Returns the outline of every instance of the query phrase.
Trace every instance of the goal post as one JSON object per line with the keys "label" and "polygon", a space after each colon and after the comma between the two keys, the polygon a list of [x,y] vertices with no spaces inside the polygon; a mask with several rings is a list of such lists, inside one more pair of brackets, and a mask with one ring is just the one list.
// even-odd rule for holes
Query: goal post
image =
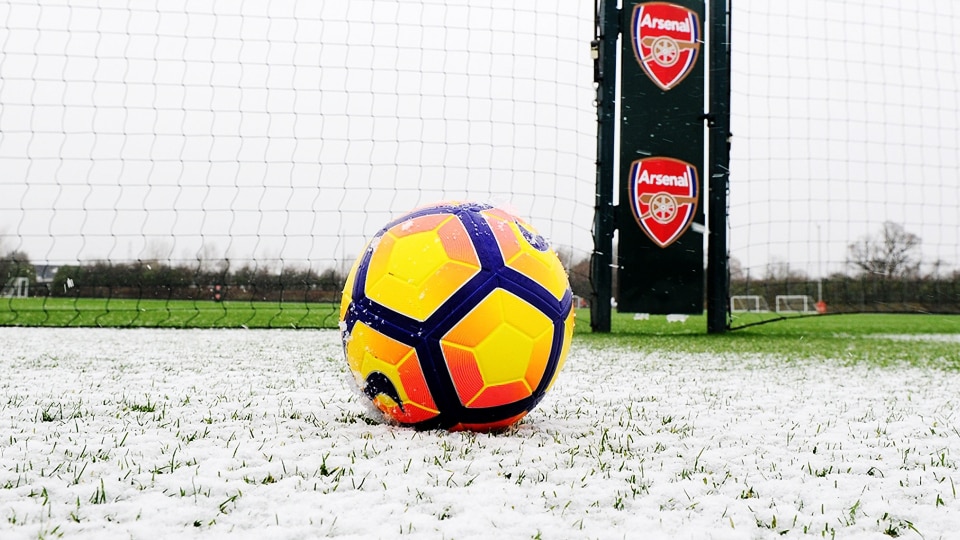
{"label": "goal post", "polygon": [[[735,1],[624,2],[618,21],[624,56],[633,72],[621,74],[623,83],[640,81],[644,104],[654,108],[672,88],[665,65],[692,65],[688,35],[645,34],[644,17],[636,17],[637,9],[678,32],[688,25],[654,9],[707,7],[700,60],[710,59],[702,117],[708,134],[710,162],[699,172],[708,192],[705,224],[693,218],[706,238],[706,307],[709,332],[750,324],[730,316],[735,297],[761,290],[777,313],[832,312],[960,313],[960,197],[950,157],[960,131],[960,109],[953,85],[942,82],[960,77],[960,70],[952,57],[953,29],[960,25],[960,11],[952,0],[932,0],[922,8],[906,4],[884,7],[847,4],[839,8],[826,2],[778,2],[759,4]],[[618,102],[627,121],[618,134],[631,144],[620,153],[620,170],[636,171],[635,192],[621,189],[618,196],[597,206],[617,206],[618,254],[611,264],[618,271],[618,287],[667,296],[661,269],[675,266],[671,257],[659,257],[657,272],[624,274],[624,258],[640,266],[655,258],[638,252],[664,253],[648,246],[635,247],[623,228],[639,222],[643,234],[664,244],[674,240],[658,233],[655,215],[670,233],[676,208],[692,208],[694,197],[650,188],[650,178],[686,178],[674,172],[646,170],[672,156],[667,134],[674,117],[655,118],[656,133],[649,133],[635,98],[624,91]],[[598,156],[599,174],[613,174],[602,151]],[[913,50],[922,43],[923,55],[904,56],[898,52]],[[595,228],[596,238],[606,241],[613,233]],[[631,306],[620,290],[616,299],[620,308]],[[693,74],[677,84],[699,95],[689,84]],[[606,245],[598,241],[595,253],[607,255]],[[665,210],[659,215],[649,208],[659,201]],[[671,109],[682,114],[693,108],[679,104]],[[692,169],[701,162],[685,157]],[[879,69],[865,69],[873,58]],[[662,85],[651,89],[647,77]],[[660,43],[660,56],[649,51]],[[593,267],[602,271],[605,259]]]}
{"label": "goal post", "polygon": [[[729,292],[727,232],[730,126],[730,2],[726,0],[677,0],[672,3],[625,1],[618,13],[616,1],[602,0],[597,5],[593,51],[598,126],[597,185],[593,278],[597,297],[591,307],[594,331],[609,331],[610,312],[607,297],[615,297],[618,311],[671,314],[707,314],[707,332],[718,333],[728,330]],[[617,256],[611,256],[614,230],[618,241]],[[611,268],[616,272],[617,291],[612,291]],[[619,91],[620,115],[615,115],[614,101]],[[619,167],[614,167],[615,155],[619,155]]]}
{"label": "goal post", "polygon": [[762,313],[769,312],[769,307],[765,298],[759,295],[735,295],[730,297],[730,308],[732,313],[742,313],[746,312],[757,313]]}
{"label": "goal post", "polygon": [[807,314],[818,313],[817,303],[810,295],[777,295],[775,298],[775,309],[777,314],[790,313],[800,313]]}
{"label": "goal post", "polygon": [[9,279],[0,291],[0,297],[9,298],[26,298],[29,294],[29,278],[25,277],[14,277]]}

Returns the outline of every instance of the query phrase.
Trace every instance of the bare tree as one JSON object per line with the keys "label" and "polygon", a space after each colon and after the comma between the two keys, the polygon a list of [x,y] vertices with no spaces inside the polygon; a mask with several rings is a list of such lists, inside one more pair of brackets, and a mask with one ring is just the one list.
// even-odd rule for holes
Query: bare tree
{"label": "bare tree", "polygon": [[571,247],[560,245],[554,245],[555,251],[564,268],[569,270],[575,264],[574,259],[574,251]]}
{"label": "bare tree", "polygon": [[9,250],[8,246],[8,240],[7,236],[4,231],[0,231],[0,256],[3,256],[7,254]]}
{"label": "bare tree", "polygon": [[746,279],[747,275],[740,260],[736,257],[730,256],[728,260],[729,279],[733,281],[742,281]]}
{"label": "bare tree", "polygon": [[920,237],[905,230],[903,226],[894,222],[886,221],[877,235],[868,235],[853,243],[848,246],[848,264],[861,271],[861,273],[876,276],[883,279],[909,277],[916,276],[919,271],[920,262],[919,253],[921,241]]}
{"label": "bare tree", "polygon": [[172,238],[167,238],[151,237],[147,239],[139,257],[140,260],[154,262],[168,262],[172,259],[172,255],[174,247],[174,242]]}
{"label": "bare tree", "polygon": [[0,288],[11,279],[17,277],[27,277],[32,280],[35,279],[35,272],[34,267],[31,263],[28,255],[24,252],[14,250],[6,253],[0,253]]}
{"label": "bare tree", "polygon": [[221,260],[217,254],[217,247],[210,243],[202,242],[200,249],[194,254],[197,262],[197,272],[214,272],[217,270]]}
{"label": "bare tree", "polygon": [[765,279],[771,281],[805,281],[809,279],[804,271],[793,268],[791,268],[789,262],[782,259],[776,256],[771,256],[770,260],[766,266]]}
{"label": "bare tree", "polygon": [[593,287],[591,283],[590,272],[590,257],[585,257],[574,264],[567,269],[571,288],[573,293],[578,296],[589,299],[592,295]]}

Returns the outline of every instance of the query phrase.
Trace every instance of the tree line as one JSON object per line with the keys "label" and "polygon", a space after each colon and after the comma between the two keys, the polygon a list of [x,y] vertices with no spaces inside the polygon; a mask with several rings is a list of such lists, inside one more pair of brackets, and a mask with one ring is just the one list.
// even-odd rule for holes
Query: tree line
{"label": "tree line", "polygon": [[[335,268],[316,270],[288,266],[277,271],[265,265],[245,265],[234,268],[225,260],[216,269],[204,261],[176,264],[153,261],[114,262],[100,261],[59,267],[51,282],[38,285],[36,269],[25,253],[14,251],[0,256],[0,285],[15,277],[26,277],[30,282],[32,295],[83,297],[288,301],[338,301],[347,273]],[[816,299],[820,293],[833,312],[876,311],[920,311],[960,313],[960,270],[944,272],[944,263],[931,264],[927,273],[921,271],[920,238],[897,223],[886,222],[877,234],[866,236],[847,246],[847,272],[837,272],[818,280],[793,269],[786,263],[771,263],[762,277],[747,276],[735,259],[731,259],[730,295],[759,295],[772,302],[776,295],[806,295]],[[590,299],[593,293],[589,272],[589,258],[575,259],[571,250],[560,248],[560,257],[567,269],[573,294]]]}
{"label": "tree line", "polygon": [[758,295],[771,302],[778,295],[806,295],[815,299],[822,297],[830,312],[913,312],[960,313],[960,270],[944,272],[945,264],[941,261],[934,262],[926,273],[922,270],[920,248],[922,242],[919,236],[906,230],[902,225],[887,221],[877,233],[865,236],[847,246],[847,261],[848,273],[836,272],[817,280],[802,272],[791,269],[787,263],[775,263],[768,265],[765,275],[759,278],[747,276],[732,259],[730,278],[731,295]]}
{"label": "tree line", "polygon": [[331,267],[318,272],[308,268],[286,267],[279,271],[263,266],[245,265],[232,269],[227,261],[220,269],[209,269],[207,265],[199,263],[172,264],[155,260],[151,261],[118,262],[100,261],[58,267],[51,282],[38,283],[36,268],[22,252],[12,252],[0,258],[0,278],[6,284],[12,277],[28,277],[31,285],[31,295],[59,297],[183,299],[192,300],[333,301],[338,298],[346,279],[345,273]]}

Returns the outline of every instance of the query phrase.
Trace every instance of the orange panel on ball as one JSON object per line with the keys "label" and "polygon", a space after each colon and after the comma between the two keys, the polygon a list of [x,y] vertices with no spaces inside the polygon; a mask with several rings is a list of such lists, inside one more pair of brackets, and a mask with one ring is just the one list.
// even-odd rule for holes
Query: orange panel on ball
{"label": "orange panel on ball", "polygon": [[477,366],[476,360],[472,352],[448,345],[442,344],[443,353],[452,379],[462,404],[467,405],[484,386],[483,378]]}
{"label": "orange panel on ball", "polygon": [[505,263],[511,260],[519,254],[521,250],[520,242],[513,224],[514,218],[501,212],[496,212],[492,209],[484,212],[486,220],[492,231],[495,237],[502,256]]}
{"label": "orange panel on ball", "polygon": [[531,389],[536,389],[540,383],[547,366],[552,348],[553,336],[553,331],[543,335],[535,341],[529,364],[528,364],[524,379]]}
{"label": "orange panel on ball", "polygon": [[484,387],[470,402],[465,404],[468,408],[484,408],[507,404],[514,403],[530,396],[532,392],[523,380],[509,383]]}
{"label": "orange panel on ball", "polygon": [[432,231],[438,228],[444,222],[450,220],[453,216],[446,214],[433,214],[410,218],[390,228],[388,233],[397,238],[402,238],[419,232]]}
{"label": "orange panel on ball", "polygon": [[436,405],[430,393],[429,388],[423,375],[422,368],[419,361],[419,357],[415,353],[399,366],[398,373],[401,380],[402,386],[406,393],[408,401],[412,402],[431,410],[436,411]]}
{"label": "orange panel on ball", "polygon": [[412,403],[406,403],[402,409],[391,399],[379,396],[372,402],[386,415],[401,423],[408,424],[412,424],[428,420],[437,416],[437,412],[432,410],[422,408]]}
{"label": "orange panel on ball", "polygon": [[443,243],[444,248],[447,254],[452,260],[462,262],[474,267],[480,267],[480,262],[471,237],[460,220],[451,218],[450,220],[440,226],[438,230],[439,237]]}

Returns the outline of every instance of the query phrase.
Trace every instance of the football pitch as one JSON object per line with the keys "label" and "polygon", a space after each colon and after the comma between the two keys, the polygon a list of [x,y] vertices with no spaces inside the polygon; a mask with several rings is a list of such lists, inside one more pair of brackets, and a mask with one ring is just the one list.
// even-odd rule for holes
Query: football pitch
{"label": "football pitch", "polygon": [[[240,311],[197,301],[191,321],[211,320],[210,328],[180,329],[175,308],[158,324],[147,308],[133,325],[162,328],[0,328],[0,359],[5,376],[0,382],[0,538],[320,537],[551,538],[774,538],[779,536],[949,538],[960,528],[960,399],[960,318],[919,315],[850,315],[801,318],[709,337],[696,316],[681,324],[616,315],[612,336],[577,332],[569,359],[553,390],[515,429],[499,434],[420,432],[384,424],[352,388],[337,331],[305,323],[336,318],[335,306],[314,306],[288,319],[262,305],[230,322]],[[588,329],[585,312],[577,323]]]}
{"label": "football pitch", "polygon": [[339,306],[331,303],[227,301],[192,300],[82,298],[12,298],[0,300],[0,325],[71,327],[135,327],[158,328],[336,328]]}

